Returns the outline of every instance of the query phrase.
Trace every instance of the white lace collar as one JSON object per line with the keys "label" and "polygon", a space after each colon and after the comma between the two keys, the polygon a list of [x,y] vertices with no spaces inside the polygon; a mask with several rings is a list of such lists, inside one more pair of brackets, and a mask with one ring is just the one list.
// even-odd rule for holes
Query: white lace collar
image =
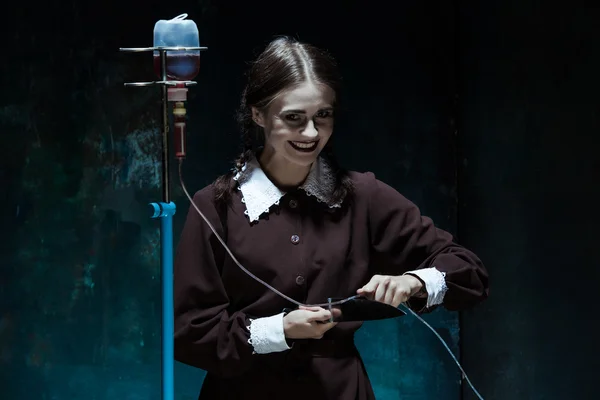
{"label": "white lace collar", "polygon": [[[242,193],[242,201],[246,207],[245,213],[251,222],[258,220],[261,215],[268,212],[273,205],[278,205],[280,200],[286,193],[278,188],[265,174],[255,157],[244,165],[241,170],[232,178],[238,182],[238,188]],[[320,202],[326,203],[331,208],[337,208],[341,207],[341,202],[334,202],[332,196],[335,186],[335,178],[331,168],[324,159],[319,158],[312,166],[308,176],[305,181],[300,187],[307,194],[314,197]]]}

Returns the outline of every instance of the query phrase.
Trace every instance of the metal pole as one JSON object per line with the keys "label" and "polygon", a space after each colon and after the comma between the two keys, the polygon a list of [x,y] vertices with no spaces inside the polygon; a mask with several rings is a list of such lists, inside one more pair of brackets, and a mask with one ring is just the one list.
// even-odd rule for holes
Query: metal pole
{"label": "metal pole", "polygon": [[174,400],[174,317],[173,284],[173,228],[172,223],[174,214],[176,209],[175,204],[171,202],[162,204],[164,212],[161,218],[161,245],[162,283],[162,348],[162,353],[163,357],[162,364],[162,400]]}
{"label": "metal pole", "polygon": [[[161,84],[162,106],[161,114],[162,130],[161,134],[162,138],[162,202],[150,203],[153,210],[152,218],[161,218],[160,230],[161,236],[161,280],[162,314],[162,364],[161,369],[162,380],[161,384],[162,400],[174,400],[174,308],[173,277],[174,273],[173,262],[173,216],[176,211],[176,205],[170,200],[170,176],[169,159],[170,155],[169,138],[170,127],[169,122],[168,86],[177,83],[167,81],[167,51],[198,50],[206,50],[206,47],[149,47],[145,48],[121,48],[120,51],[135,52],[145,52],[158,51],[160,55],[161,76],[162,80],[158,82],[147,82],[125,83],[125,86],[143,87]],[[193,85],[197,82],[189,81],[184,81],[185,86]]]}
{"label": "metal pole", "polygon": [[[161,231],[161,264],[162,310],[162,400],[174,400],[174,310],[173,287],[173,229],[172,220],[176,209],[175,204],[170,201],[169,134],[170,129],[168,113],[169,109],[167,84],[161,85],[162,108],[161,118],[163,127],[162,138],[162,177],[163,201],[160,205]],[[166,66],[167,56],[167,50],[160,50],[161,76],[163,82],[167,82],[167,70]]]}
{"label": "metal pole", "polygon": [[[169,143],[168,139],[169,135],[169,125],[168,112],[169,108],[168,101],[168,89],[166,84],[161,85],[162,105],[161,120],[163,129],[162,136],[162,178],[163,200],[164,203],[170,203],[170,185],[169,152]],[[167,60],[166,50],[160,50],[161,76],[163,82],[167,81],[166,59]]]}

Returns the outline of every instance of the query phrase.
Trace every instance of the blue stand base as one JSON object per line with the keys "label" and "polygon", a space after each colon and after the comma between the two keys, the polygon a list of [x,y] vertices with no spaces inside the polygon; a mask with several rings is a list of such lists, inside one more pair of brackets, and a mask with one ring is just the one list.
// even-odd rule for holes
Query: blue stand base
{"label": "blue stand base", "polygon": [[161,272],[162,294],[162,400],[174,400],[174,346],[173,342],[174,330],[173,277],[174,273],[173,268],[173,216],[176,211],[176,207],[173,202],[165,203],[150,203],[154,211],[152,218],[161,218]]}

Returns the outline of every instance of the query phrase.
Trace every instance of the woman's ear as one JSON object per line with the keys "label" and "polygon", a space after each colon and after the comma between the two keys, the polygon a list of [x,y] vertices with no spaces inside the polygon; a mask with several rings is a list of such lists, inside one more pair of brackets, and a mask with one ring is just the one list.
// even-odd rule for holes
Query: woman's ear
{"label": "woman's ear", "polygon": [[260,111],[255,107],[251,107],[252,113],[252,118],[255,123],[259,126],[263,128],[265,124],[264,117],[263,113]]}

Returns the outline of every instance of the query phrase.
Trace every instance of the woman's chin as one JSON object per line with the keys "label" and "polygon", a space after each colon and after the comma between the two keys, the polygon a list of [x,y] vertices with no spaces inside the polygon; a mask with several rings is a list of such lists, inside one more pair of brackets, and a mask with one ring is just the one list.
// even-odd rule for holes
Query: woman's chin
{"label": "woman's chin", "polygon": [[292,163],[301,166],[307,167],[312,165],[316,160],[320,152],[316,151],[309,154],[303,153],[305,154],[299,154],[295,152],[290,152],[286,158]]}

